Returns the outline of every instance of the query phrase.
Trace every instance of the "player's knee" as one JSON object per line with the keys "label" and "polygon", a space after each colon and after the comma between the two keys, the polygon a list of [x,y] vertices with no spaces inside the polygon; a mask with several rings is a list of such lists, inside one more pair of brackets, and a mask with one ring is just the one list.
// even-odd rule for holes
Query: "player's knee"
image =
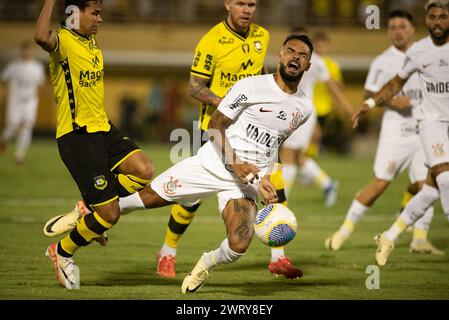
{"label": "player's knee", "polygon": [[251,233],[244,236],[230,235],[228,236],[229,248],[233,251],[237,253],[242,254],[246,252],[251,242],[253,236],[253,232],[251,232]]}
{"label": "player's knee", "polygon": [[447,216],[449,213],[449,171],[444,171],[437,176],[436,179],[437,184],[440,191],[441,199],[441,203],[444,211]]}
{"label": "player's knee", "polygon": [[100,212],[98,212],[101,217],[108,223],[112,225],[114,225],[119,221],[120,217],[120,211],[117,205],[117,208],[111,208],[108,210],[103,210]]}
{"label": "player's knee", "polygon": [[390,181],[376,178],[374,178],[373,185],[372,183],[374,189],[377,194],[381,194],[382,193],[389,187],[390,183]]}
{"label": "player's knee", "polygon": [[154,172],[154,167],[152,163],[148,158],[146,161],[143,161],[141,162],[136,166],[134,175],[139,178],[142,179],[147,180],[151,180],[153,176]]}

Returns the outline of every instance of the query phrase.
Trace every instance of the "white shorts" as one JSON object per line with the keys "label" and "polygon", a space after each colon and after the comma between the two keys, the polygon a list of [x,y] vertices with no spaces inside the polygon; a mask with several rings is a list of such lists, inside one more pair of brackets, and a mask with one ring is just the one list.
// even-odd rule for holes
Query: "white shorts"
{"label": "white shorts", "polygon": [[292,133],[290,137],[285,140],[282,146],[287,149],[300,150],[305,150],[309,145],[311,141],[313,134],[317,121],[317,116],[315,111],[306,122]]}
{"label": "white shorts", "polygon": [[394,136],[396,137],[382,137],[380,138],[374,164],[374,171],[375,177],[382,180],[391,181],[398,175],[408,168],[410,182],[414,183],[418,181],[424,181],[427,176],[427,168],[425,165],[425,157],[424,150],[418,135],[406,137]]}
{"label": "white shorts", "polygon": [[444,163],[449,163],[449,122],[438,121],[434,120],[425,120],[420,122],[420,136],[422,144],[423,145],[427,163],[431,168],[437,165]]}
{"label": "white shorts", "polygon": [[193,156],[182,161],[176,164],[155,178],[151,183],[152,189],[162,198],[168,201],[177,203],[187,207],[191,207],[214,194],[217,194],[219,211],[222,213],[228,202],[233,199],[247,198],[253,200],[257,205],[258,183],[245,185],[230,172],[225,176],[219,176],[209,171],[202,166],[198,156]]}
{"label": "white shorts", "polygon": [[36,118],[37,108],[38,107],[37,102],[33,100],[22,104],[18,104],[9,102],[7,108],[7,118],[6,116],[8,126],[16,127],[20,125],[24,125],[33,126],[35,122]]}

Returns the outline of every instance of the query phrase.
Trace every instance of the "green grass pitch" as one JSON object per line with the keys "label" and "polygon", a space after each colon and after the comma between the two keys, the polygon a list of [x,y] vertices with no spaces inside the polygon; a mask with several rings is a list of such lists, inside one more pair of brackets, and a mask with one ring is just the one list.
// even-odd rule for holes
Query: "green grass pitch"
{"label": "green grass pitch", "polygon": [[[324,250],[324,239],[340,225],[355,194],[372,176],[372,157],[354,158],[330,155],[324,156],[318,161],[324,169],[340,182],[339,197],[336,207],[325,209],[321,191],[316,187],[302,187],[296,183],[290,199],[290,206],[297,216],[299,228],[297,236],[286,248],[287,255],[305,272],[303,278],[294,281],[273,277],[268,271],[269,250],[255,237],[245,256],[236,263],[216,268],[203,288],[195,295],[181,295],[181,284],[184,277],[192,268],[203,251],[217,248],[226,235],[219,215],[215,196],[206,201],[180,243],[178,250],[176,278],[164,279],[155,274],[155,256],[163,241],[169,215],[169,208],[136,212],[122,218],[118,225],[109,232],[109,245],[104,248],[95,243],[78,251],[75,260],[81,271],[81,290],[69,291],[58,287],[51,262],[43,254],[51,240],[44,237],[41,230],[45,221],[51,216],[71,210],[79,196],[79,192],[59,157],[55,141],[35,140],[32,145],[27,163],[17,168],[12,159],[12,145],[0,159],[0,299],[168,299],[172,300],[195,299],[243,299],[253,300],[266,299],[285,300],[308,299],[449,299],[449,256],[414,255],[408,252],[411,234],[406,233],[400,238],[387,266],[380,270],[380,290],[366,289],[367,267],[374,264],[373,256],[376,249],[372,237],[392,224],[407,182],[406,174],[399,177],[358,226],[341,251],[331,252]],[[449,253],[449,225],[438,204],[429,237],[436,246]],[[170,166],[168,146],[144,145],[144,149],[154,161],[158,173]]]}

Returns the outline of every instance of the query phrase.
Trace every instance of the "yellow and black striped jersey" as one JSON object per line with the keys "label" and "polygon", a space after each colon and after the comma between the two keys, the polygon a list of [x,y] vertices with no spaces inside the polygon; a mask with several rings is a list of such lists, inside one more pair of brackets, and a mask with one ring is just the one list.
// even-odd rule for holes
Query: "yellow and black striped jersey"
{"label": "yellow and black striped jersey", "polygon": [[51,80],[55,93],[57,108],[57,128],[56,137],[58,138],[72,131],[82,127],[86,127],[87,132],[110,131],[109,121],[106,114],[104,104],[104,82],[103,57],[94,35],[85,37],[67,28],[62,26],[56,33],[58,39],[56,48],[50,55],[50,74]]}
{"label": "yellow and black striped jersey", "polygon": [[[251,76],[262,74],[266,54],[270,36],[267,30],[255,24],[251,24],[246,37],[239,34],[232,30],[225,20],[215,26],[201,39],[196,48],[194,60],[192,64],[191,71],[192,75],[204,78],[209,80],[208,86],[213,93],[220,97],[224,97],[228,91],[234,84],[238,80]],[[209,121],[216,107],[203,104],[200,108],[200,125],[202,130],[207,130]]]}

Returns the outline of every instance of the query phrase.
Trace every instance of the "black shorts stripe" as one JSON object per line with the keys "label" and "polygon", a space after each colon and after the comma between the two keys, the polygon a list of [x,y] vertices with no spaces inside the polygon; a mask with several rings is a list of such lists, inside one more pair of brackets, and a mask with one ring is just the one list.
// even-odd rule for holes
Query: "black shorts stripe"
{"label": "black shorts stripe", "polygon": [[285,191],[284,189],[279,189],[281,190],[277,190],[276,193],[280,203],[287,201],[287,200],[286,196]]}
{"label": "black shorts stripe", "polygon": [[106,228],[97,221],[93,213],[85,216],[84,219],[86,225],[88,229],[99,235],[102,235],[105,231],[109,230]]}
{"label": "black shorts stripe", "polygon": [[176,234],[180,235],[184,233],[189,225],[189,224],[184,225],[182,224],[177,223],[174,219],[173,216],[170,216],[170,219],[168,225],[170,231]]}
{"label": "black shorts stripe", "polygon": [[78,231],[77,228],[76,228],[71,231],[70,236],[71,240],[78,246],[86,246],[90,243],[85,239],[84,239]]}

